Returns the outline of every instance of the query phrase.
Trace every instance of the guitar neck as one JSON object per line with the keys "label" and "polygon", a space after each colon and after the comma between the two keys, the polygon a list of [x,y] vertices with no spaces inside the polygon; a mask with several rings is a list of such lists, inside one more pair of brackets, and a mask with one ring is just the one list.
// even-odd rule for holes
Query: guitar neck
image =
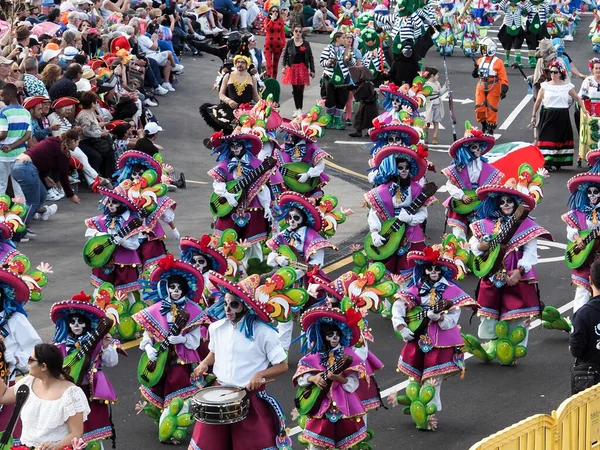
{"label": "guitar neck", "polygon": [[493,238],[490,242],[490,250],[505,242],[505,240],[511,236],[514,228],[519,222],[516,216],[517,215],[513,215],[506,224],[502,228],[496,237]]}
{"label": "guitar neck", "polygon": [[421,192],[421,194],[413,201],[411,203],[407,209],[406,207],[407,212],[412,215],[416,213],[424,204],[430,196],[425,193],[426,192]]}
{"label": "guitar neck", "polygon": [[252,183],[257,179],[270,168],[270,164],[265,161],[260,166],[253,170],[246,176],[238,181],[234,188],[234,192],[236,193],[244,189]]}
{"label": "guitar neck", "polygon": [[298,261],[292,261],[290,260],[288,264],[291,268],[307,271],[311,268],[310,267],[308,264],[302,263]]}
{"label": "guitar neck", "polygon": [[328,373],[332,372],[334,373],[340,369],[343,365],[344,361],[343,362],[343,357],[340,357],[330,366],[326,368],[326,370],[322,373],[321,377],[326,381]]}
{"label": "guitar neck", "polygon": [[584,246],[587,246],[588,244],[596,239],[600,233],[600,227],[597,227],[593,229],[583,241]]}

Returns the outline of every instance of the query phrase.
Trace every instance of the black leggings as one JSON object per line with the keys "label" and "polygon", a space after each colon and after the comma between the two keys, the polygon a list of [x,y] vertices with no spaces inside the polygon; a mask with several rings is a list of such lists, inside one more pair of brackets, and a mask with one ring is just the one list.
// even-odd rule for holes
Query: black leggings
{"label": "black leggings", "polygon": [[303,107],[303,97],[304,93],[305,85],[292,85],[292,91],[295,105],[296,109],[302,109]]}
{"label": "black leggings", "polygon": [[326,108],[344,109],[345,106],[348,99],[349,92],[348,91],[347,85],[340,86],[336,86],[332,83],[326,78],[324,78],[323,81],[325,88],[326,96],[326,100],[325,104]]}

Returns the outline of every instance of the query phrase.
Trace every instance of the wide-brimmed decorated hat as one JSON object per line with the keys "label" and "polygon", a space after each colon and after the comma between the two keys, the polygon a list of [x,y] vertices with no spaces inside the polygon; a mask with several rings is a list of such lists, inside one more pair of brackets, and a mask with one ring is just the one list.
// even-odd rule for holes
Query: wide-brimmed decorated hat
{"label": "wide-brimmed decorated hat", "polygon": [[578,174],[573,177],[567,182],[567,186],[571,194],[576,193],[579,187],[585,184],[596,184],[600,185],[600,174],[591,173],[587,172]]}
{"label": "wide-brimmed decorated hat", "polygon": [[277,214],[280,219],[283,219],[291,208],[298,208],[306,214],[308,222],[308,226],[316,231],[322,231],[325,224],[323,213],[320,210],[314,203],[314,201],[297,192],[288,191],[282,194],[279,199],[277,207]]}
{"label": "wide-brimmed decorated hat", "polygon": [[327,293],[340,301],[347,295],[349,285],[358,277],[353,271],[348,271],[333,281],[329,281],[317,274],[312,275],[309,283],[318,285],[318,287],[322,289]]}
{"label": "wide-brimmed decorated hat", "polygon": [[[509,195],[518,198],[532,210],[534,209],[537,204],[541,202],[543,195],[542,187],[544,183],[544,179],[547,175],[546,169],[539,169],[538,172],[533,172],[533,168],[529,164],[525,163],[520,166],[518,171],[519,175],[518,179],[512,178],[508,179],[503,185],[496,184],[492,185],[488,185],[478,188],[476,192],[479,199],[485,201],[490,197],[496,197],[504,195]],[[484,206],[483,204],[480,211]]]}
{"label": "wide-brimmed decorated hat", "polygon": [[3,284],[13,289],[14,293],[13,299],[16,303],[23,304],[27,303],[31,297],[31,291],[27,283],[21,276],[14,272],[6,268],[0,268],[0,285]]}
{"label": "wide-brimmed decorated hat", "polygon": [[188,298],[197,303],[201,303],[204,286],[204,279],[202,274],[190,264],[184,261],[176,259],[172,254],[169,254],[158,260],[157,265],[150,276],[150,282],[156,283],[176,275],[182,276],[188,283],[189,291]]}
{"label": "wide-brimmed decorated hat", "polygon": [[110,122],[109,122],[105,125],[105,129],[110,132],[111,132],[118,126],[128,124],[128,122],[123,120],[114,120]]}
{"label": "wide-brimmed decorated hat", "polygon": [[29,97],[24,100],[22,105],[25,109],[29,110],[42,103],[47,99],[47,97],[42,95],[38,95],[40,96],[35,96]]}
{"label": "wide-brimmed decorated hat", "polygon": [[452,259],[445,256],[440,249],[436,249],[432,247],[427,247],[422,251],[412,251],[408,253],[407,260],[417,265],[429,264],[442,266],[444,275],[446,278],[455,279],[458,273],[458,268]]}
{"label": "wide-brimmed decorated hat", "polygon": [[123,49],[127,51],[131,51],[131,46],[126,36],[120,36],[114,39],[113,39],[111,43],[110,44],[110,50],[111,52],[116,54],[119,50]]}
{"label": "wide-brimmed decorated hat", "polygon": [[588,163],[591,168],[591,171],[593,171],[595,165],[596,167],[597,162],[600,161],[600,150],[593,150],[588,153],[586,157]]}
{"label": "wide-brimmed decorated hat", "polygon": [[[109,197],[123,204],[131,211],[135,213],[140,213],[139,209],[128,197],[127,192],[122,186],[116,186],[113,190],[109,189],[102,186],[96,186],[94,190],[105,197]],[[104,204],[104,199],[102,201]]]}
{"label": "wide-brimmed decorated hat", "polygon": [[405,146],[416,145],[419,141],[419,133],[413,128],[400,123],[401,122],[394,121],[388,124],[382,124],[373,120],[374,127],[369,130],[369,135],[372,142],[377,142],[381,139],[387,138],[387,135],[393,133],[400,134],[403,142],[401,143]]}
{"label": "wide-brimmed decorated hat", "polygon": [[130,167],[136,164],[141,164],[148,168],[148,169],[153,170],[157,173],[157,180],[161,180],[162,174],[162,169],[161,164],[157,161],[151,156],[143,152],[136,150],[128,150],[121,155],[118,161],[117,167],[120,170],[128,166]]}
{"label": "wide-brimmed decorated hat", "polygon": [[308,141],[314,143],[316,139],[323,136],[325,132],[325,128],[331,121],[331,116],[325,113],[325,109],[322,107],[317,105],[312,107],[309,112],[298,116],[292,120],[284,120],[280,127],[283,132],[291,134]]}
{"label": "wide-brimmed decorated hat", "polygon": [[233,294],[246,304],[246,306],[252,309],[256,314],[260,320],[267,323],[271,323],[271,316],[267,309],[267,304],[257,301],[256,296],[256,290],[260,285],[260,276],[256,274],[248,276],[248,277],[237,282],[231,281],[224,276],[214,271],[209,271],[209,279],[213,285],[220,287]]}
{"label": "wide-brimmed decorated hat", "polygon": [[54,109],[58,109],[79,104],[79,100],[73,97],[62,97],[57,99],[50,105]]}
{"label": "wide-brimmed decorated hat", "polygon": [[27,206],[22,203],[14,203],[7,194],[0,196],[0,239],[5,240],[12,239],[13,234],[17,232],[25,230],[25,225],[24,220],[27,213]]}
{"label": "wide-brimmed decorated hat", "polygon": [[211,245],[212,238],[206,234],[199,239],[193,237],[187,236],[182,237],[179,244],[183,255],[189,249],[195,250],[211,260],[211,268],[216,272],[223,274],[227,269],[227,260],[224,254],[218,249]]}
{"label": "wide-brimmed decorated hat", "polygon": [[[359,324],[363,317],[361,313],[352,308],[347,309],[344,313],[340,308],[317,307],[313,307],[303,314],[301,318],[301,323],[303,331],[307,333],[307,337],[311,342],[308,343],[311,348],[314,347],[314,337],[310,329],[315,325],[325,323],[335,325],[340,329],[342,335],[340,340],[343,346],[350,347],[354,346],[359,340],[361,336]],[[319,333],[319,330],[314,331]]]}
{"label": "wide-brimmed decorated hat", "polygon": [[89,61],[88,61],[87,65],[89,65],[91,69],[95,71],[102,67],[108,67],[105,61],[101,59],[93,59]]}
{"label": "wide-brimmed decorated hat", "polygon": [[481,149],[481,155],[489,152],[495,143],[495,139],[493,135],[485,134],[481,131],[468,125],[463,137],[455,141],[450,147],[448,151],[451,158],[455,158],[458,151],[463,145],[468,145],[472,143],[486,144]]}
{"label": "wide-brimmed decorated hat", "polygon": [[91,302],[91,296],[86,295],[82,290],[80,293],[76,294],[70,299],[57,302],[52,305],[50,312],[50,317],[54,324],[60,319],[75,313],[83,314],[91,316],[96,319],[100,319],[106,316],[105,312],[100,308],[92,303]]}
{"label": "wide-brimmed decorated hat", "polygon": [[227,142],[239,140],[247,142],[250,144],[250,152],[255,156],[257,156],[261,150],[263,146],[262,140],[259,136],[245,130],[238,126],[229,135],[225,135],[222,130],[211,135],[211,144],[215,151],[219,152],[224,143]]}
{"label": "wide-brimmed decorated hat", "polygon": [[416,180],[422,178],[425,174],[427,170],[427,160],[421,155],[424,155],[423,151],[418,151],[408,147],[393,145],[388,145],[379,148],[373,156],[371,163],[373,167],[377,167],[382,163],[385,158],[392,155],[402,159],[406,159],[410,163],[411,167],[410,173],[411,179]]}
{"label": "wide-brimmed decorated hat", "polygon": [[379,88],[380,92],[385,95],[389,95],[394,96],[400,99],[403,105],[411,107],[413,111],[417,111],[419,107],[419,102],[415,97],[410,95],[410,86],[407,84],[400,86],[393,83],[386,84],[382,84]]}
{"label": "wide-brimmed decorated hat", "polygon": [[247,119],[243,116],[247,116],[260,126],[266,129],[266,131],[275,131],[280,127],[283,121],[282,116],[274,109],[278,106],[272,99],[272,93],[266,99],[262,99],[253,106],[247,104],[241,105],[234,112],[234,116],[243,124]]}

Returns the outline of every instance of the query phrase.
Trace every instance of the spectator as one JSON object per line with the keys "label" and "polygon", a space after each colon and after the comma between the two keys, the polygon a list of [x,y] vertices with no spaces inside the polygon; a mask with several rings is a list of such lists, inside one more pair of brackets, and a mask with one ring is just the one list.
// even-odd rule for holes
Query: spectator
{"label": "spectator", "polygon": [[67,30],[71,30],[78,31],[79,24],[81,20],[79,12],[75,11],[70,11],[67,16]]}
{"label": "spectator", "polygon": [[44,96],[49,97],[47,89],[42,80],[38,76],[38,63],[37,58],[33,56],[30,56],[24,59],[24,68],[25,72],[23,76],[23,92],[25,97],[38,96]]}
{"label": "spectator", "polygon": [[[8,185],[8,181],[12,168],[17,157],[26,150],[26,144],[30,137],[32,129],[31,124],[31,116],[28,111],[19,104],[17,97],[17,88],[13,83],[8,83],[1,88],[0,96],[6,106],[0,111],[0,144],[2,152],[0,155],[0,194],[6,193]],[[11,177],[12,184],[15,197],[24,194],[12,176]]]}
{"label": "spectator", "polygon": [[118,13],[122,14],[126,12],[129,8],[130,2],[129,0],[115,0],[114,2],[111,0],[102,0],[100,8],[99,8],[101,15],[103,21],[107,21],[113,13]]}
{"label": "spectator", "polygon": [[42,54],[42,60],[46,65],[51,64],[58,64],[58,58],[61,52],[60,48],[57,44],[51,43],[47,45]]}
{"label": "spectator", "polygon": [[59,66],[55,64],[47,64],[44,69],[40,75],[40,79],[44,84],[47,90],[61,77],[61,70]]}
{"label": "spectator", "polygon": [[155,143],[157,139],[159,131],[160,132],[164,130],[155,122],[148,122],[144,128],[144,137],[138,139],[135,145],[134,149],[141,151],[149,155],[149,156],[153,156],[161,150]]}
{"label": "spectator", "polygon": [[324,1],[320,1],[317,6],[318,7],[314,14],[312,18],[312,28],[314,32],[319,33],[329,33],[333,31],[333,27],[332,27],[327,19],[328,15],[327,5]]}
{"label": "spectator", "polygon": [[83,74],[81,65],[74,63],[75,64],[70,64],[62,77],[52,84],[48,91],[51,99],[55,100],[62,97],[75,97],[77,94],[77,88],[76,84]]}
{"label": "spectator", "polygon": [[[10,59],[15,59],[20,62],[23,57],[23,50],[29,46],[29,38],[31,33],[28,27],[24,25],[21,25],[16,28],[15,37],[11,45],[5,46],[2,51],[2,56],[8,57]],[[16,50],[16,53],[13,52]]]}
{"label": "spectator", "polygon": [[50,136],[52,132],[60,128],[60,124],[55,124],[47,128],[43,128],[40,122],[44,116],[43,102],[47,98],[43,96],[34,96],[26,99],[23,103],[23,107],[28,110],[31,116],[32,131],[29,146],[34,145]]}
{"label": "spectator", "polygon": [[310,84],[310,78],[315,78],[315,68],[313,54],[309,42],[304,39],[302,31],[303,29],[300,24],[295,24],[293,30],[293,38],[287,41],[282,60],[283,68],[282,70],[283,76],[282,84],[291,85],[296,110],[293,115],[295,117],[302,114],[304,89]]}
{"label": "spectator", "polygon": [[231,0],[214,0],[214,7],[218,13],[222,14],[223,18],[222,22],[223,26],[226,30],[230,30],[231,28],[233,16],[234,14],[238,14],[240,10],[240,7],[233,4]]}
{"label": "spectator", "polygon": [[0,55],[0,88],[7,83],[11,82],[10,81],[12,65],[13,61]]}
{"label": "spectator", "polygon": [[312,6],[312,0],[304,0],[303,5],[303,22],[305,26],[312,26],[309,24],[312,24],[314,15],[316,11]]}

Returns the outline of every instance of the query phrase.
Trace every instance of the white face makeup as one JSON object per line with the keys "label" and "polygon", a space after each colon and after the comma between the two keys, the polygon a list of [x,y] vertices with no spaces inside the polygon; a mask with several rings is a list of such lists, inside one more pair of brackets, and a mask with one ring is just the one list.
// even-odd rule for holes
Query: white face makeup
{"label": "white face makeup", "polygon": [[442,275],[442,271],[440,267],[437,265],[433,265],[429,266],[425,266],[424,270],[426,275],[427,275],[432,282],[436,282],[440,280]]}
{"label": "white face makeup", "polygon": [[173,282],[168,284],[168,289],[170,297],[173,300],[180,300],[183,296],[183,290],[181,285],[177,282]]}
{"label": "white face makeup", "polygon": [[226,293],[224,299],[225,304],[224,306],[226,318],[231,321],[236,323],[242,318],[246,311],[246,307],[244,303],[232,294],[230,293]]}
{"label": "white face makeup", "polygon": [[481,156],[481,148],[479,143],[475,142],[474,142],[470,144],[468,148],[471,153],[477,158]]}
{"label": "white face makeup", "polygon": [[75,336],[80,336],[84,334],[85,332],[86,325],[82,318],[78,316],[72,316],[69,320],[69,327],[71,331],[71,333]]}
{"label": "white face makeup", "polygon": [[118,210],[121,205],[121,203],[114,199],[110,197],[108,197],[106,201],[106,207],[110,214],[116,214]]}
{"label": "white face makeup", "polygon": [[325,338],[327,342],[328,342],[331,349],[333,349],[339,345],[340,340],[340,336],[338,331],[336,330],[332,330],[327,332]]}
{"label": "white face makeup", "polygon": [[337,306],[339,302],[337,298],[332,295],[328,293],[326,295],[326,304],[328,308],[336,307]]}
{"label": "white face makeup", "polygon": [[512,215],[514,213],[515,207],[515,202],[513,198],[509,196],[501,196],[499,202],[499,208],[503,215],[508,216]]}
{"label": "white face makeup", "polygon": [[304,219],[300,211],[295,208],[293,208],[289,211],[286,219],[289,225],[289,230],[295,231],[302,227],[304,223]]}
{"label": "white face makeup", "polygon": [[193,264],[194,268],[195,268],[202,273],[205,273],[208,269],[208,262],[204,255],[199,254],[193,256]]}
{"label": "white face makeup", "polygon": [[142,167],[143,168],[134,167],[131,171],[131,177],[133,181],[136,181],[140,179],[142,175],[146,170],[146,169]]}
{"label": "white face makeup", "polygon": [[401,135],[397,133],[390,133],[386,138],[386,143],[389,145],[403,145],[403,140]]}
{"label": "white face makeup", "polygon": [[400,160],[397,164],[397,171],[398,169],[399,178],[403,179],[407,179],[409,177],[410,173],[410,163],[404,160]]}
{"label": "white face makeup", "polygon": [[243,141],[235,140],[230,142],[230,147],[231,151],[234,156],[238,157],[242,154],[244,149],[244,145]]}
{"label": "white face makeup", "polygon": [[394,96],[392,99],[392,106],[395,112],[396,111],[400,111],[401,107],[402,104],[400,99]]}
{"label": "white face makeup", "polygon": [[592,185],[587,188],[586,191],[590,204],[595,206],[599,203],[600,199],[600,186],[596,185]]}

